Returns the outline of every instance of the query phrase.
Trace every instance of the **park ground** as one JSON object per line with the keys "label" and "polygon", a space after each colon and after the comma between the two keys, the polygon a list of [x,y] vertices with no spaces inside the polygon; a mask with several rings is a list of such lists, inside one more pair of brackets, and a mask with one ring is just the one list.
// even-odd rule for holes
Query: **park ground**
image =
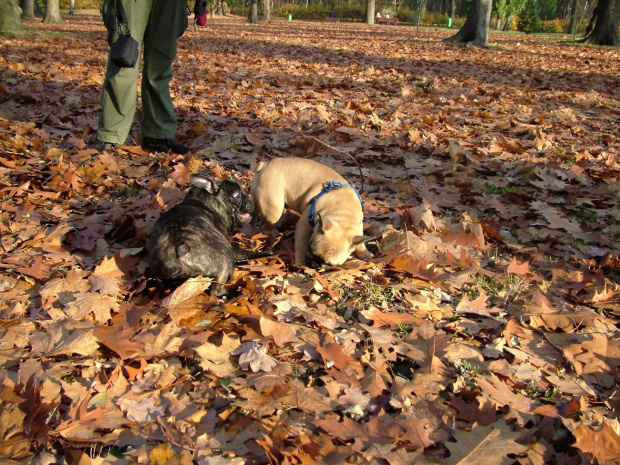
{"label": "park ground", "polygon": [[[620,240],[620,52],[616,49],[577,46],[564,37],[492,33],[488,49],[440,42],[453,32],[448,29],[274,20],[253,26],[236,17],[210,19],[205,28],[189,29],[181,39],[171,87],[179,119],[178,140],[193,149],[187,157],[142,152],[137,123],[125,147],[99,154],[87,148],[96,128],[107,49],[104,29],[97,15],[80,14],[60,26],[29,22],[26,34],[3,38],[0,47],[0,456],[4,463],[284,464],[551,463],[612,463],[620,460],[619,392]],[[296,268],[291,262],[293,224],[286,225],[275,241],[260,234],[257,225],[247,225],[232,238],[247,248],[273,248],[275,257],[240,265],[230,285],[230,299],[223,303],[204,292],[209,280],[197,279],[173,290],[145,277],[145,239],[156,217],[181,199],[191,173],[199,171],[249,185],[258,160],[277,156],[304,156],[331,165],[361,189],[363,184],[366,234],[378,237],[369,246],[376,258],[327,269]]]}

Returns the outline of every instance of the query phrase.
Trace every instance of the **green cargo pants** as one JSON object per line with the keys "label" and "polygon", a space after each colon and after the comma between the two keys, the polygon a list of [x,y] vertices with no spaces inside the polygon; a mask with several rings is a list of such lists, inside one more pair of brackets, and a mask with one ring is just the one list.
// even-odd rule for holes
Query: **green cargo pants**
{"label": "green cargo pants", "polygon": [[[141,128],[143,137],[162,139],[174,139],[177,129],[177,123],[168,85],[172,78],[172,63],[177,53],[177,38],[181,36],[187,27],[187,0],[122,0],[132,37],[143,47],[143,70],[141,88],[143,113]],[[110,61],[108,56],[107,70],[103,85],[102,100],[102,107],[96,139],[115,144],[124,144],[130,131],[137,105],[137,82],[140,63],[140,58],[134,68],[120,68]],[[118,33],[114,31],[112,40],[115,41]]]}

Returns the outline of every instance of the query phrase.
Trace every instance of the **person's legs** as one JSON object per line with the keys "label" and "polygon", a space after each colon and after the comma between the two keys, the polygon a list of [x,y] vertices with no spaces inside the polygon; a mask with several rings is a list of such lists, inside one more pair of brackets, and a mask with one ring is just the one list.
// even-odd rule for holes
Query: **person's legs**
{"label": "person's legs", "polygon": [[142,93],[143,114],[142,121],[142,134],[144,138],[165,140],[174,139],[177,129],[177,122],[170,94],[169,85],[172,78],[172,63],[177,53],[177,38],[183,33],[187,26],[187,9],[185,0],[153,0],[153,6],[149,23],[144,35],[144,63],[141,89]]}
{"label": "person's legs", "polygon": [[[134,68],[120,68],[110,61],[109,56],[102,92],[102,107],[98,127],[97,140],[115,144],[123,144],[126,140],[132,125],[136,109],[137,97],[137,80],[140,63],[139,59]],[[132,37],[140,44],[142,44],[148,21],[153,0],[124,0],[123,3]],[[118,31],[114,36],[115,41],[118,35]]]}

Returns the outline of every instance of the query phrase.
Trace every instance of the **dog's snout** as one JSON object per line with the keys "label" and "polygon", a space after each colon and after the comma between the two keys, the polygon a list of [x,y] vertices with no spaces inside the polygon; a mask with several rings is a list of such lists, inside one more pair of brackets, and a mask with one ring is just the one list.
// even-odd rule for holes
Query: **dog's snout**
{"label": "dog's snout", "polygon": [[306,262],[310,268],[317,268],[322,266],[326,264],[323,258],[316,254],[312,247],[310,247],[307,252],[306,257]]}
{"label": "dog's snout", "polygon": [[248,196],[244,196],[242,203],[240,208],[243,213],[247,213],[251,214],[254,212],[254,208],[255,208],[253,200]]}

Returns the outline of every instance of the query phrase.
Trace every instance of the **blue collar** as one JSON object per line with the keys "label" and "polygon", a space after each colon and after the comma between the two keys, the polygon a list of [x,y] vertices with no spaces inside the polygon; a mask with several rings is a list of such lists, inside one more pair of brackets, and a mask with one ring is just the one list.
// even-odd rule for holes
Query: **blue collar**
{"label": "blue collar", "polygon": [[356,188],[352,185],[343,183],[336,181],[330,181],[323,189],[320,193],[313,198],[310,205],[310,210],[308,220],[311,226],[314,227],[314,220],[316,203],[319,198],[329,192],[336,189],[344,187],[351,187],[357,195],[360,201],[363,211],[364,209],[364,203],[359,193]]}

